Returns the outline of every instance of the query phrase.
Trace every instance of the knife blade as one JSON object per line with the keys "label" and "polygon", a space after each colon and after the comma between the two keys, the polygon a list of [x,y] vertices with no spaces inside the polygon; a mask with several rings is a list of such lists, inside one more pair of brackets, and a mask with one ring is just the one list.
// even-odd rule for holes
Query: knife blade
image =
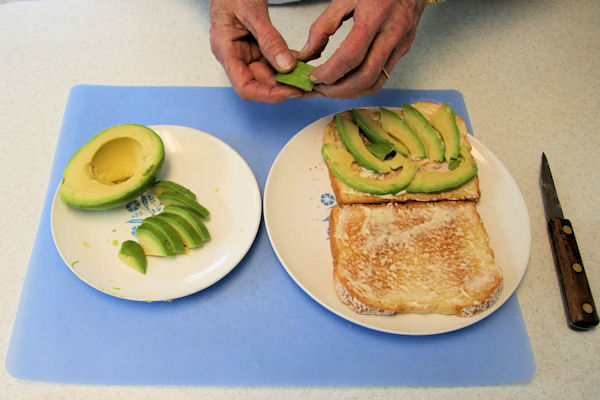
{"label": "knife blade", "polygon": [[595,327],[599,321],[597,312],[576,240],[573,228],[570,221],[564,217],[546,155],[542,152],[542,158],[540,178],[540,183],[550,240],[552,247],[555,265],[569,327],[575,330],[585,330]]}

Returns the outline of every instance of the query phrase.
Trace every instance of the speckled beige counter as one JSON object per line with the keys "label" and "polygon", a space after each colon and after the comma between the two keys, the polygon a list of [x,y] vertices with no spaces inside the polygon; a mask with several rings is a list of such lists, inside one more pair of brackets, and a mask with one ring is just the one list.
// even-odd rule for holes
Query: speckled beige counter
{"label": "speckled beige counter", "polygon": [[[361,398],[465,399],[549,398],[600,399],[600,331],[573,332],[566,325],[547,236],[538,183],[541,151],[549,157],[564,209],[574,226],[592,290],[600,303],[600,250],[596,233],[600,225],[600,115],[600,3],[592,0],[573,1],[449,1],[426,8],[413,49],[396,65],[387,88],[456,89],[463,93],[476,136],[505,163],[518,183],[527,202],[532,228],[532,250],[528,270],[517,292],[539,369],[530,383],[484,387],[432,388],[382,387],[284,387],[123,387],[50,384],[17,380],[4,370],[4,361],[47,186],[51,164],[69,89],[76,84],[225,86],[230,83],[210,52],[207,0],[96,0],[0,2],[0,168],[2,172],[0,294],[0,399],[90,399],[285,398],[322,399]],[[271,7],[272,19],[292,48],[302,47],[310,24],[328,3],[320,0]],[[326,54],[340,41],[336,36]]]}

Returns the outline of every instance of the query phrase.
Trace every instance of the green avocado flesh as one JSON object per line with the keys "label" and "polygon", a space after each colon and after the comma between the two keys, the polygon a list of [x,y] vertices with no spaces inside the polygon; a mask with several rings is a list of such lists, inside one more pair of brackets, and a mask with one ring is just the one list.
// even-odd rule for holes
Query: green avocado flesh
{"label": "green avocado flesh", "polygon": [[444,144],[427,119],[415,108],[404,103],[403,109],[405,120],[408,126],[419,136],[425,147],[427,156],[430,160],[442,162],[445,158]]}
{"label": "green avocado flesh", "polygon": [[414,178],[406,188],[407,191],[413,193],[435,193],[453,189],[460,186],[476,175],[478,171],[477,165],[468,148],[463,145],[460,152],[461,163],[455,169],[444,172],[436,172],[420,170],[414,177]]}
{"label": "green avocado flesh", "polygon": [[460,152],[460,132],[456,120],[454,112],[446,102],[431,116],[430,121],[432,126],[439,131],[444,141],[445,151],[445,158],[447,162],[458,157]]}
{"label": "green avocado flesh", "polygon": [[159,180],[154,183],[151,190],[155,196],[157,196],[165,192],[173,192],[180,193],[189,197],[194,200],[198,197],[190,190],[184,186],[172,181],[166,180]]}
{"label": "green avocado flesh", "polygon": [[184,253],[185,249],[184,244],[177,231],[171,225],[156,216],[152,216],[147,218],[142,222],[141,227],[148,225],[151,225],[165,234],[174,253]]}
{"label": "green avocado flesh", "polygon": [[399,115],[392,111],[382,107],[380,109],[382,128],[393,137],[400,141],[406,146],[411,157],[417,159],[421,159],[426,157],[425,147],[421,140]]}
{"label": "green avocado flesh", "polygon": [[[449,153],[447,163],[437,164],[435,171],[427,170],[428,160],[412,161],[410,159],[422,159],[428,155],[431,162],[432,153],[436,162],[443,162],[446,157],[444,144],[425,116],[413,106],[404,105],[404,119],[393,111],[380,107],[381,129],[406,144],[410,154],[408,159],[398,152],[391,151],[389,143],[366,134],[367,139],[362,138],[357,125],[348,117],[349,113],[339,113],[334,117],[337,130],[344,147],[328,144],[322,145],[321,152],[334,176],[348,186],[362,192],[377,195],[396,194],[404,190],[413,193],[434,193],[452,190],[464,184],[476,175],[478,171],[477,164],[466,145],[460,145],[460,132],[456,126],[455,114],[446,103],[434,114],[436,127],[441,130],[453,131],[451,135],[442,134],[451,149],[457,144],[461,147],[458,155],[452,157],[453,152]],[[357,110],[352,110],[352,114],[359,120],[368,115]],[[364,139],[372,142],[365,145]],[[369,129],[361,128],[364,133]],[[375,123],[373,117],[368,118]],[[429,135],[429,145],[426,139]],[[363,170],[353,164],[358,164]]]}
{"label": "green avocado flesh", "polygon": [[185,219],[194,229],[198,234],[203,241],[210,240],[211,237],[209,232],[201,217],[198,214],[187,208],[174,205],[164,207],[163,212],[166,213],[175,214],[179,215]]}
{"label": "green avocado flesh", "polygon": [[166,234],[161,230],[152,225],[148,225],[137,227],[136,234],[138,242],[143,249],[146,255],[157,256],[174,256],[175,253]]}
{"label": "green avocado flesh", "polygon": [[118,254],[119,258],[127,265],[131,267],[144,275],[146,273],[147,265],[147,259],[143,249],[137,242],[131,240],[127,240],[122,243]]}
{"label": "green avocado flesh", "polygon": [[398,152],[405,156],[408,156],[408,150],[406,146],[391,136],[370,116],[366,110],[352,109],[351,111],[354,119],[360,129],[364,133],[366,137],[374,143],[382,143],[391,144],[396,152]]}
{"label": "green avocado flesh", "polygon": [[172,226],[176,230],[186,248],[193,248],[201,246],[203,242],[201,238],[194,228],[184,218],[177,214],[167,213],[164,212],[154,217],[161,220],[162,220]]}
{"label": "green avocado flesh", "polygon": [[134,199],[145,191],[154,183],[156,176],[160,171],[164,160],[164,146],[160,137],[151,129],[141,125],[131,124],[123,124],[110,127],[97,134],[85,144],[72,156],[64,170],[63,178],[58,190],[61,201],[68,206],[83,209],[109,209],[123,205]]}
{"label": "green avocado flesh", "polygon": [[157,196],[161,203],[166,206],[171,205],[176,205],[188,208],[197,213],[204,219],[208,218],[210,214],[208,209],[207,209],[196,201],[187,196],[180,193],[174,192],[164,192]]}
{"label": "green avocado flesh", "polygon": [[400,192],[409,184],[413,177],[417,173],[418,167],[416,164],[409,162],[404,165],[400,173],[386,174],[379,178],[375,179],[362,174],[351,166],[355,163],[354,157],[344,148],[328,144],[323,144],[321,152],[331,170],[335,176],[347,185],[361,192],[378,195],[395,194]]}
{"label": "green avocado flesh", "polygon": [[379,142],[375,143],[371,143],[366,145],[369,151],[381,160],[385,160],[388,155],[394,151],[394,146],[389,143]]}
{"label": "green avocado flesh", "polygon": [[288,73],[277,73],[275,79],[278,82],[291,86],[295,87],[308,92],[313,90],[314,84],[310,80],[310,73],[316,67],[305,63],[301,61],[296,61],[296,66],[294,70]]}
{"label": "green avocado flesh", "polygon": [[341,140],[348,152],[350,152],[358,164],[367,169],[381,173],[385,173],[391,171],[390,166],[369,151],[360,135],[358,127],[354,122],[346,118],[340,114],[335,115],[335,124]]}

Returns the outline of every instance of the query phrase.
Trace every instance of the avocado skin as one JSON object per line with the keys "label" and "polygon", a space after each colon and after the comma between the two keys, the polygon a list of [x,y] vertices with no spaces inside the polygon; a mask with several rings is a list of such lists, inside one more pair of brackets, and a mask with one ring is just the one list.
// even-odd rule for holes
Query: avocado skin
{"label": "avocado skin", "polygon": [[[101,210],[110,209],[122,206],[135,199],[142,194],[153,184],[163,165],[165,152],[162,140],[153,130],[145,126],[137,124],[120,124],[105,129],[97,134],[75,152],[69,160],[65,169],[61,183],[58,190],[59,197],[64,204],[70,207],[89,210]],[[144,132],[149,139],[153,146],[153,161],[143,171],[134,185],[113,185],[123,187],[122,191],[117,191],[112,195],[106,195],[105,191],[101,196],[87,195],[85,187],[77,187],[70,184],[69,176],[78,172],[85,164],[90,162],[95,153],[87,154],[93,146],[100,147],[104,143],[117,137],[122,136],[120,132],[130,129]],[[106,186],[108,192],[113,188]]]}
{"label": "avocado skin", "polygon": [[355,161],[352,155],[344,148],[329,144],[322,144],[321,152],[333,174],[345,184],[361,192],[379,195],[395,194],[401,192],[410,182],[418,170],[418,166],[410,161],[405,163],[401,172],[393,177],[385,177],[382,179],[373,179],[361,176],[360,172],[353,170],[352,165]]}
{"label": "avocado skin", "polygon": [[316,67],[297,60],[294,70],[288,73],[277,73],[275,79],[278,82],[301,89],[302,90],[308,92],[312,91],[314,85],[310,79],[310,73]]}
{"label": "avocado skin", "polygon": [[435,193],[453,189],[460,186],[465,183],[476,175],[478,171],[478,167],[467,146],[462,145],[459,157],[463,159],[455,169],[445,172],[439,172],[425,171],[421,170],[417,172],[413,179],[406,188],[407,191],[413,193]]}

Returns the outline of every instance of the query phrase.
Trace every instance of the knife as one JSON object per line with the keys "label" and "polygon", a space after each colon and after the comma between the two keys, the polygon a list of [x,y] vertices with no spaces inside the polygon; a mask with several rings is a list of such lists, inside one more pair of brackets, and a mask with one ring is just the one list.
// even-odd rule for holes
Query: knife
{"label": "knife", "polygon": [[540,181],[542,195],[550,239],[553,251],[554,260],[566,314],[570,328],[577,330],[583,330],[592,328],[598,324],[599,319],[576,240],[573,228],[570,221],[564,217],[546,156],[542,152],[542,159]]}

